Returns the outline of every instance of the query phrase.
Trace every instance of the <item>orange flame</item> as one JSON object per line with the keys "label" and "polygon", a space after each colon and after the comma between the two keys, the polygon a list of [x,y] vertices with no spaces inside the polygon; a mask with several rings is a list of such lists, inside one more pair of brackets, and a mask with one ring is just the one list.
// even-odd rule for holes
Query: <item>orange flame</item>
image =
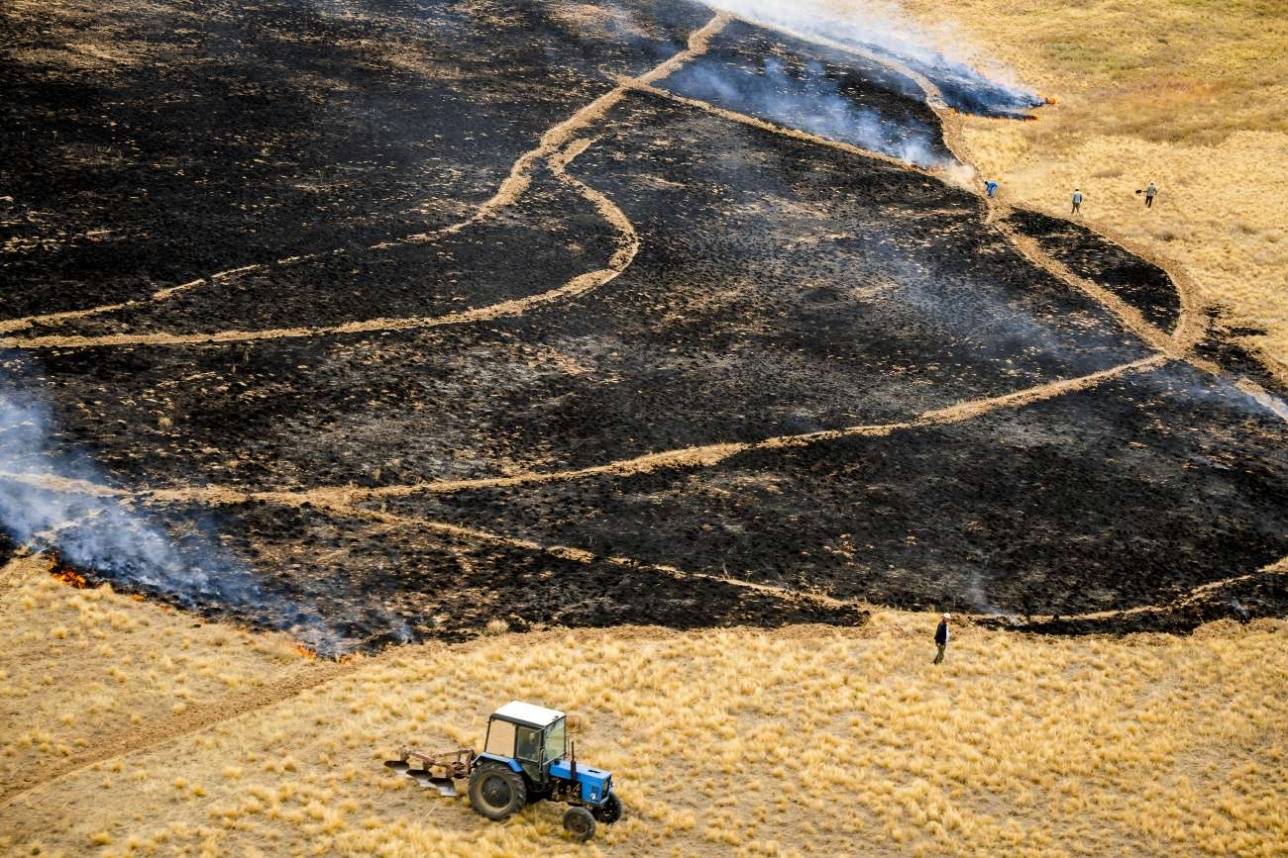
{"label": "orange flame", "polygon": [[62,567],[53,572],[53,577],[76,589],[86,589],[90,586],[84,576],[70,567]]}

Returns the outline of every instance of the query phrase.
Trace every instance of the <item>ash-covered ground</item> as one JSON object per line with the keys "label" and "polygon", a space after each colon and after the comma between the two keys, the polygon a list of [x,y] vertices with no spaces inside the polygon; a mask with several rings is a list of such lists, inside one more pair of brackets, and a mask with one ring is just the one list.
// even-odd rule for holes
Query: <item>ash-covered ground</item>
{"label": "ash-covered ground", "polygon": [[[956,107],[1011,117],[1041,100],[878,45],[817,44],[688,3],[267,2],[255,4],[63,6],[47,17],[21,6],[1,12],[4,52],[1,328],[5,407],[0,413],[0,506],[9,546],[51,550],[89,575],[211,615],[293,630],[324,648],[471,634],[498,617],[511,625],[860,623],[862,602],[1026,618],[1051,631],[1189,627],[1212,617],[1284,613],[1283,577],[1258,573],[1288,553],[1288,427],[1272,392],[1249,391],[1241,364],[1191,366],[1186,343],[1156,351],[1191,312],[1165,271],[1079,225],[990,204],[966,186],[938,113]],[[1144,337],[1076,277],[1132,305],[1158,337]],[[1073,277],[1042,263],[1007,234],[1025,235]],[[1206,340],[1198,348],[1215,361],[1230,353]],[[925,78],[950,106],[931,109]]]}

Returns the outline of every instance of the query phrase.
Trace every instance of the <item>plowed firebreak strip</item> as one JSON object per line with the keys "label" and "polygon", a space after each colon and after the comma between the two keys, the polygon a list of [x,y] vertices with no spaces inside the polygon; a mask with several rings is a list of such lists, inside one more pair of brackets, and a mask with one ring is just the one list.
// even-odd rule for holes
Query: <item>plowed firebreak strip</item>
{"label": "plowed firebreak strip", "polygon": [[[1037,242],[1007,224],[1006,219],[1013,209],[1000,199],[986,197],[976,183],[967,187],[986,204],[986,220],[1020,253],[1036,266],[1099,303],[1125,327],[1151,346],[1168,355],[1187,362],[1205,373],[1221,372],[1218,365],[1197,355],[1193,349],[1204,337],[1204,327],[1195,285],[1187,273],[1176,263],[1137,245],[1101,226],[1096,227],[1098,234],[1116,243],[1131,253],[1154,264],[1166,273],[1180,299],[1180,311],[1175,327],[1170,335],[1147,321],[1141,312],[1109,290],[1080,276],[1042,250]],[[946,147],[963,164],[977,171],[964,137],[961,114],[947,106],[938,87],[930,79],[893,57],[868,50],[859,46],[750,19],[734,18],[767,29],[774,30],[795,38],[865,58],[911,80],[922,90],[926,103],[939,119]],[[1271,412],[1288,422],[1288,405],[1245,376],[1240,376],[1234,384]],[[773,124],[688,100],[694,106],[777,133],[801,139],[811,136],[793,129],[781,129]],[[885,161],[878,153],[855,153]]]}
{"label": "plowed firebreak strip", "polygon": [[869,159],[883,162],[904,170],[943,179],[942,172],[926,169],[886,154],[857,146],[853,144],[821,136],[802,130],[718,106],[709,102],[681,95],[660,87],[624,80],[622,84],[633,90],[669,101],[701,110],[726,120],[806,142],[815,145],[827,147]]}
{"label": "plowed firebreak strip", "polygon": [[[74,336],[7,337],[0,339],[0,348],[38,349],[137,346],[175,346],[228,343],[429,328],[464,324],[526,313],[534,308],[582,295],[619,276],[638,250],[638,237],[626,216],[603,195],[569,176],[563,168],[589,144],[571,145],[577,133],[602,117],[636,85],[647,86],[666,77],[708,49],[710,39],[725,26],[729,18],[721,12],[690,34],[686,48],[639,76],[622,82],[543,134],[537,146],[519,157],[493,196],[466,219],[445,228],[371,246],[374,251],[415,241],[426,241],[461,230],[514,203],[530,185],[532,171],[543,161],[550,163],[555,173],[581,193],[618,229],[622,239],[607,268],[579,275],[561,286],[542,293],[469,310],[431,317],[380,318],[315,328],[297,327],[260,330],[233,330],[188,334],[157,333]],[[245,266],[155,292],[150,298],[72,311],[0,321],[0,334],[25,329],[38,323],[54,324],[164,300],[209,282],[217,282],[254,271],[300,262],[345,252],[338,250]]]}
{"label": "plowed firebreak strip", "polygon": [[17,779],[0,791],[0,808],[6,808],[25,799],[31,794],[55,782],[109,760],[153,749],[183,737],[275,705],[346,674],[360,665],[371,663],[363,661],[342,662],[320,661],[312,664],[289,667],[276,674],[263,686],[247,693],[227,696],[190,709],[179,715],[164,716],[148,724],[107,740],[60,762],[46,764],[38,774],[39,780]]}
{"label": "plowed firebreak strip", "polygon": [[770,437],[759,441],[715,444],[669,450],[574,470],[526,473],[469,480],[446,480],[380,487],[334,486],[300,490],[248,490],[225,486],[130,490],[49,474],[0,472],[0,480],[9,480],[53,492],[140,499],[148,502],[226,505],[256,500],[286,505],[308,502],[333,508],[351,508],[358,502],[426,494],[441,494],[606,476],[621,477],[663,470],[710,467],[739,454],[761,450],[788,449],[856,437],[886,437],[896,432],[964,422],[1000,409],[1016,409],[1086,389],[1126,375],[1154,370],[1170,360],[1164,355],[1154,355],[1083,376],[1046,383],[999,396],[967,401],[927,411],[905,421],[877,424],[861,424],[830,430]]}
{"label": "plowed firebreak strip", "polygon": [[366,489],[355,487],[326,487],[300,491],[257,491],[218,486],[133,491],[50,474],[1,473],[0,478],[56,492],[121,498],[149,503],[195,503],[218,506],[257,501],[297,508],[306,503],[341,514],[352,515],[433,532],[442,536],[486,542],[545,553],[582,563],[603,562],[619,567],[650,571],[676,578],[708,579],[793,599],[805,599],[834,607],[849,603],[829,597],[708,573],[692,572],[617,556],[600,556],[569,546],[546,546],[530,540],[509,537],[459,525],[403,516],[358,506],[361,502],[428,492],[449,492],[583,478],[600,475],[623,476],[665,469],[711,466],[742,452],[792,448],[854,437],[884,437],[898,431],[963,422],[997,409],[1022,407],[1093,386],[1130,373],[1152,370],[1166,362],[1166,356],[1156,355],[1084,376],[1041,385],[997,397],[969,401],[926,412],[908,421],[883,424],[858,425],[840,429],[773,437],[756,442],[712,445],[669,451],[572,471],[527,474],[467,481],[447,481]]}
{"label": "plowed firebreak strip", "polygon": [[1018,408],[1092,387],[1121,376],[1152,370],[1165,364],[1168,359],[1161,354],[1079,377],[1051,382],[1000,396],[968,401],[924,412],[906,421],[877,424],[861,424],[837,429],[771,437],[757,441],[713,444],[663,451],[579,469],[548,472],[530,472],[505,476],[467,480],[444,480],[374,488],[336,487],[313,490],[354,499],[372,499],[398,497],[420,494],[442,494],[471,490],[499,488],[528,484],[575,480],[600,476],[622,477],[662,470],[710,467],[739,454],[754,451],[792,448],[854,437],[884,437],[900,431],[963,422],[999,409]]}

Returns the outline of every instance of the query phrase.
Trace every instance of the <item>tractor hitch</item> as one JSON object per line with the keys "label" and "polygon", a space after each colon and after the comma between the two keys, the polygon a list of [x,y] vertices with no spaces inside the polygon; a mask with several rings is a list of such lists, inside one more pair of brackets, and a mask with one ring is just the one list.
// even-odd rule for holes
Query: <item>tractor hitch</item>
{"label": "tractor hitch", "polygon": [[454,780],[468,778],[476,755],[474,750],[469,748],[458,749],[454,751],[432,754],[417,749],[404,747],[400,751],[398,759],[385,761],[385,766],[414,780],[424,788],[436,788],[445,798],[458,796]]}

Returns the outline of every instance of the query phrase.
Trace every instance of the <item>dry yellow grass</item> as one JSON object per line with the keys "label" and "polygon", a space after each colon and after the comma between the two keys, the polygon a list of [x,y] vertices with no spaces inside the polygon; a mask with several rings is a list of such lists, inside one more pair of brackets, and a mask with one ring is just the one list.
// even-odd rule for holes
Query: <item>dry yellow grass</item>
{"label": "dry yellow grass", "polygon": [[[1102,0],[960,0],[948,7],[928,0],[908,0],[902,5],[925,22],[947,23],[990,56],[998,57],[1058,104],[1042,108],[1040,121],[1027,123],[974,119],[965,122],[966,142],[981,169],[1000,181],[1008,201],[1064,215],[1073,186],[1084,190],[1083,222],[1182,264],[1196,280],[1203,304],[1228,307],[1227,328],[1265,329],[1265,335],[1243,338],[1282,380],[1288,381],[1288,54],[1288,15],[1280,0],[1164,0],[1147,4]],[[1161,189],[1155,208],[1147,213],[1135,191],[1153,179]],[[836,0],[841,10],[852,0]]]}
{"label": "dry yellow grass", "polygon": [[[930,666],[932,616],[881,611],[862,629],[735,630],[679,633],[649,628],[487,635],[465,646],[409,646],[339,668],[298,659],[282,641],[209,625],[192,630],[192,617],[105,591],[76,591],[36,575],[5,596],[3,682],[18,699],[6,714],[4,744],[39,731],[72,749],[109,740],[126,751],[10,798],[0,809],[0,854],[516,855],[581,853],[561,832],[557,808],[537,805],[502,826],[474,816],[463,799],[441,799],[379,765],[409,739],[434,747],[476,742],[489,709],[515,696],[577,712],[580,756],[615,769],[629,817],[601,834],[589,851],[621,855],[773,854],[1284,854],[1288,838],[1288,734],[1280,703],[1288,691],[1287,622],[1208,626],[1194,636],[1058,639],[961,628],[942,669]],[[167,714],[177,686],[198,709],[226,694],[215,671],[257,678],[266,705],[192,730],[179,719],[172,741],[145,728]],[[40,767],[63,757],[30,741],[5,763]],[[329,681],[301,691],[277,682],[285,670],[330,671]],[[144,665],[183,654],[186,663],[150,674]],[[80,664],[101,646],[112,649],[111,663]],[[91,609],[120,620],[79,620]],[[53,621],[68,628],[66,638],[49,637]],[[115,665],[127,674],[123,683],[106,674]]]}
{"label": "dry yellow grass", "polygon": [[13,585],[0,604],[0,794],[25,784],[30,778],[75,765],[79,759],[100,754],[100,748],[118,736],[151,729],[164,719],[179,722],[206,706],[223,707],[230,698],[255,694],[276,674],[302,662],[296,644],[281,635],[257,635],[225,625],[204,623],[197,618],[153,605],[136,610],[137,603],[106,588],[74,589],[51,577],[47,562],[33,557],[7,565],[4,578]]}

